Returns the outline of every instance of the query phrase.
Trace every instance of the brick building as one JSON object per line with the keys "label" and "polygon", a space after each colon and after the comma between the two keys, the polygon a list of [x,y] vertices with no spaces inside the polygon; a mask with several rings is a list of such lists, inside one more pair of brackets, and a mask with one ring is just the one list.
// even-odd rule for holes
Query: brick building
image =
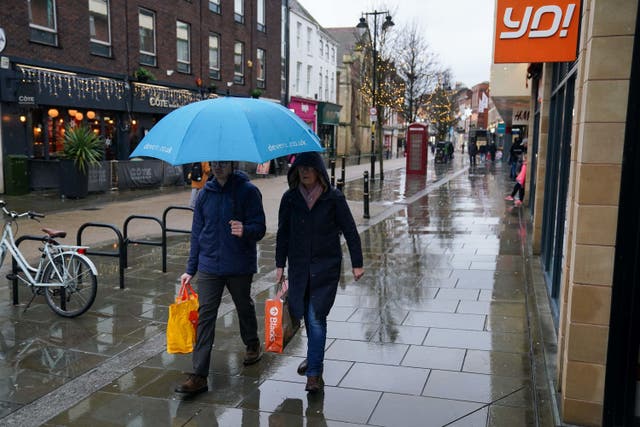
{"label": "brick building", "polygon": [[29,158],[30,189],[56,187],[55,162],[63,148],[62,138],[65,126],[86,123],[105,138],[105,156],[107,160],[126,161],[130,152],[155,122],[177,107],[217,94],[248,97],[258,91],[262,97],[280,101],[282,97],[282,2],[278,0],[170,0],[33,0],[15,3],[11,8],[0,8],[0,113],[2,117],[0,140],[3,168],[6,155],[25,155]]}

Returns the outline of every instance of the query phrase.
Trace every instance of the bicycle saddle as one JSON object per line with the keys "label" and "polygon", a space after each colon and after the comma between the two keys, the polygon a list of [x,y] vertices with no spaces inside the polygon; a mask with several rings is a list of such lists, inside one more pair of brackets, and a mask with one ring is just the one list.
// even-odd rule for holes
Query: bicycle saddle
{"label": "bicycle saddle", "polygon": [[50,238],[62,238],[66,237],[67,233],[66,231],[60,230],[56,230],[48,228],[42,228],[42,231],[46,233]]}

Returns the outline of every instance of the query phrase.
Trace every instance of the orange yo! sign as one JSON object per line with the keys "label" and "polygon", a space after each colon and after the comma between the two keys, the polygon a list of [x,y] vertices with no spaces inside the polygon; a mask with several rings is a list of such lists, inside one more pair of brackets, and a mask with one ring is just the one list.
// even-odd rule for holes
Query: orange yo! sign
{"label": "orange yo! sign", "polygon": [[494,63],[562,62],[575,60],[577,56],[577,48],[580,12],[580,0],[497,0],[497,8],[494,43]]}

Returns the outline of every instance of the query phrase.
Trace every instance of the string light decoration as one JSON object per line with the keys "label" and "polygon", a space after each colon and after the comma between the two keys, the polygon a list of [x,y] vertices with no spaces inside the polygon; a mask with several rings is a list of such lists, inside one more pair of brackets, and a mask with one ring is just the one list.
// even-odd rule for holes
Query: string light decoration
{"label": "string light decoration", "polygon": [[427,102],[427,111],[428,117],[433,129],[435,130],[437,141],[446,141],[451,127],[456,123],[456,119],[454,106],[451,94],[443,85],[438,84],[433,93],[429,95]]}
{"label": "string light decoration", "polygon": [[82,99],[100,101],[101,99],[112,100],[123,100],[125,92],[125,83],[122,81],[101,77],[86,77],[80,76],[75,73],[61,71],[38,67],[22,65],[17,65],[16,67],[20,74],[21,80],[37,82],[39,94],[48,94],[54,97],[61,95],[71,97],[77,94],[78,98]]}
{"label": "string light decoration", "polygon": [[157,99],[161,99],[164,103],[159,106],[166,108],[177,108],[195,102],[202,100],[200,93],[184,89],[176,89],[144,83],[135,82],[134,85],[134,93],[137,98],[143,101],[148,100],[152,98]]}

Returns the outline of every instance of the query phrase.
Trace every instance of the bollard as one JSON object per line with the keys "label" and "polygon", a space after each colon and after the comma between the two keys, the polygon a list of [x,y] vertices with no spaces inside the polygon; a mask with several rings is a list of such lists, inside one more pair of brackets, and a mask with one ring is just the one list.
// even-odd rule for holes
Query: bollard
{"label": "bollard", "polygon": [[334,186],[335,184],[335,159],[332,158],[330,161],[330,166],[331,174],[330,178],[331,182],[331,186]]}
{"label": "bollard", "polygon": [[344,181],[342,179],[338,179],[337,184],[336,186],[339,191],[344,192]]}
{"label": "bollard", "polygon": [[364,211],[363,218],[368,219],[370,218],[369,211],[369,175],[368,171],[364,171],[364,194],[363,192],[364,198]]}
{"label": "bollard", "polygon": [[344,185],[346,178],[346,157],[343,155],[341,158],[342,163],[341,164],[341,178],[343,185]]}

